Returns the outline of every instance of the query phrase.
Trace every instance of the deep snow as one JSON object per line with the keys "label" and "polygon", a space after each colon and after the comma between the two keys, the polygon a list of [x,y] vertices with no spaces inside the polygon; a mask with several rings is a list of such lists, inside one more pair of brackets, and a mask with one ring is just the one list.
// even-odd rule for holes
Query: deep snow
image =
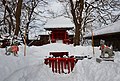
{"label": "deep snow", "polygon": [[[27,47],[27,52],[26,50],[27,56],[24,56],[24,46],[19,46],[20,49],[18,58],[12,55],[8,56],[4,55],[6,49],[0,48],[0,81],[120,81],[120,52],[115,52],[115,62],[105,62],[97,63],[96,60],[96,56],[97,58],[100,54],[100,52],[99,47],[95,47],[95,55],[91,54],[93,53],[92,47],[90,46],[80,46],[74,47],[73,45],[69,45],[58,43],[54,43],[46,45],[37,47],[35,46]],[[70,55],[89,55],[93,57],[92,59],[86,59],[78,61],[73,71],[69,74],[62,74],[52,73],[51,69],[46,65],[44,63],[44,58],[47,56],[49,56],[49,52],[51,51],[65,51],[69,52]]]}

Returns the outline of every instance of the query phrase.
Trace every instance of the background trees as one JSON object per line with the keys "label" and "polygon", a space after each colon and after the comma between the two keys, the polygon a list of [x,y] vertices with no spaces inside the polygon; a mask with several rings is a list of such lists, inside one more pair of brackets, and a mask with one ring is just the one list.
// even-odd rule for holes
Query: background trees
{"label": "background trees", "polygon": [[0,28],[2,32],[1,34],[4,33],[9,33],[10,36],[18,35],[22,37],[24,37],[23,35],[26,31],[26,37],[28,40],[28,33],[30,29],[31,28],[39,26],[36,24],[35,23],[36,21],[40,21],[38,22],[42,24],[39,24],[40,27],[40,25],[44,25],[45,21],[46,23],[45,16],[41,15],[43,14],[47,11],[46,10],[45,8],[48,3],[46,1],[42,0],[2,0],[0,3],[1,11],[0,15],[1,20],[0,25],[1,23]]}
{"label": "background trees", "polygon": [[[1,0],[0,5],[0,31],[3,33],[9,33],[10,36],[17,35],[21,35],[19,36],[24,37],[23,35],[26,31],[26,38],[28,39],[30,29],[37,28],[43,27],[47,21],[47,19],[53,17],[64,16],[72,19],[73,22],[75,26],[75,30],[74,43],[75,47],[77,45],[83,44],[84,40],[83,41],[84,32],[88,31],[92,31],[92,29],[96,28],[101,27],[110,23],[112,23],[120,19],[120,0]],[[53,9],[50,8],[50,5],[53,5],[53,2],[56,1],[56,3],[61,4],[61,10],[57,8],[53,7],[52,7]],[[39,31],[41,31],[40,28]],[[58,11],[59,10],[61,11]]]}
{"label": "background trees", "polygon": [[82,45],[84,41],[83,38],[84,33],[89,30],[89,31],[93,31],[91,30],[99,27],[102,27],[104,25],[109,25],[107,24],[112,23],[118,20],[119,18],[120,20],[120,11],[119,13],[120,7],[120,0],[57,0],[60,2],[65,6],[65,10],[66,12],[65,17],[66,15],[70,17],[72,13],[72,18],[73,22],[75,25],[75,30],[74,43],[75,47],[76,45],[80,45],[80,41]]}

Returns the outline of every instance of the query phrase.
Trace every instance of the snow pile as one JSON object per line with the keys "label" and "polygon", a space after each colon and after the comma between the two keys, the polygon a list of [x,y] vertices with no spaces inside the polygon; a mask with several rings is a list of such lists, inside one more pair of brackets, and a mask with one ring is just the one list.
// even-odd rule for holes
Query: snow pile
{"label": "snow pile", "polygon": [[75,47],[72,45],[68,45],[57,43],[52,43],[54,44],[50,44],[38,47],[35,46],[27,47],[27,52],[26,50],[27,56],[24,57],[24,46],[19,46],[20,48],[19,55],[18,57],[12,56],[14,55],[6,56],[4,54],[6,49],[0,48],[0,81],[49,81],[47,80],[52,81],[120,81],[120,52],[115,52],[115,62],[105,62],[97,63],[94,59],[100,55],[100,51],[98,47],[95,47],[95,54],[93,58],[91,59],[86,59],[78,61],[73,71],[69,74],[62,74],[52,73],[51,69],[46,65],[44,63],[44,58],[47,56],[49,56],[49,52],[58,51],[65,51],[69,52],[70,55],[88,55],[93,56],[92,46],[79,46]]}

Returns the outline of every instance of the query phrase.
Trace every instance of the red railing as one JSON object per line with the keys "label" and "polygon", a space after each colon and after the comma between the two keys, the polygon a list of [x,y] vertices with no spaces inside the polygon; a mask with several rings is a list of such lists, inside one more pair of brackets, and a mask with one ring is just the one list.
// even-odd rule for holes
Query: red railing
{"label": "red railing", "polygon": [[[53,73],[69,73],[72,71],[77,61],[75,58],[46,58],[44,63],[47,65],[49,65],[50,68],[52,68]],[[67,72],[66,71],[67,69]]]}

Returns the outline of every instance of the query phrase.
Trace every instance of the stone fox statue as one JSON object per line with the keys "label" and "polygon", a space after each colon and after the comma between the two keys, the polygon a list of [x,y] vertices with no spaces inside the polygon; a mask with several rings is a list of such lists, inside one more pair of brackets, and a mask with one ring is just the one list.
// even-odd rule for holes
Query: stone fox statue
{"label": "stone fox statue", "polygon": [[101,44],[100,47],[101,53],[100,57],[105,57],[105,53],[106,55],[107,53],[109,58],[115,55],[112,48],[110,48],[107,46],[103,44]]}
{"label": "stone fox statue", "polygon": [[17,45],[13,45],[6,51],[9,52],[9,56],[11,52],[12,54],[13,52],[14,56],[17,56],[17,51],[18,53],[19,49]]}

